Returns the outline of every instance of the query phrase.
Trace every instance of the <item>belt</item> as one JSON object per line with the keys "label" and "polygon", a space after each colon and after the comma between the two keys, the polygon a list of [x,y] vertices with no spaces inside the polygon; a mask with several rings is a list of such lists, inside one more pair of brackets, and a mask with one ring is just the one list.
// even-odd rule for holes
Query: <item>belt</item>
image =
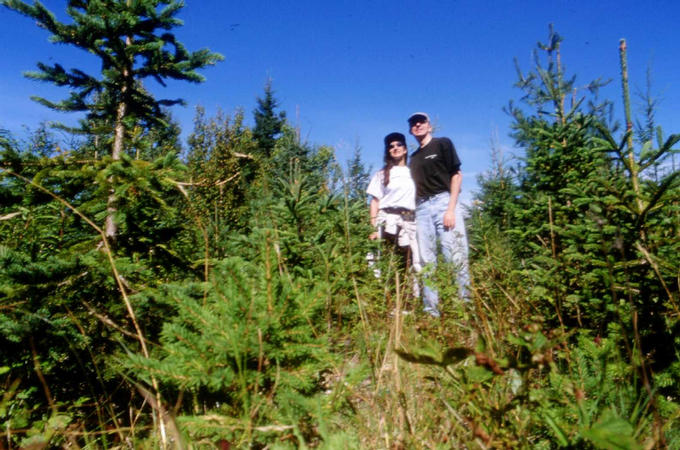
{"label": "belt", "polygon": [[381,208],[381,212],[382,211],[386,212],[384,213],[400,215],[403,220],[410,222],[415,221],[415,211],[406,208],[400,207],[387,207],[385,208]]}
{"label": "belt", "polygon": [[387,213],[392,214],[399,214],[407,212],[412,212],[412,210],[406,208],[400,207],[384,207],[386,208],[381,208],[381,210]]}
{"label": "belt", "polygon": [[443,191],[436,194],[430,195],[428,196],[416,197],[416,205],[419,205],[432,199],[440,195],[445,193],[450,196],[450,193],[446,191]]}

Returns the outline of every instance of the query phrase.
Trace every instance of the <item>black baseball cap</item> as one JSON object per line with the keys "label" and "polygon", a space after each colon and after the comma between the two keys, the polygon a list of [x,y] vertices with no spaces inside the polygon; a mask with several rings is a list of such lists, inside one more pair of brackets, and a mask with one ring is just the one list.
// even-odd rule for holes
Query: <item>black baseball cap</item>
{"label": "black baseball cap", "polygon": [[387,149],[391,143],[397,141],[397,142],[401,142],[405,147],[406,143],[406,139],[405,136],[401,133],[397,132],[393,132],[393,133],[388,134],[384,139],[385,148]]}

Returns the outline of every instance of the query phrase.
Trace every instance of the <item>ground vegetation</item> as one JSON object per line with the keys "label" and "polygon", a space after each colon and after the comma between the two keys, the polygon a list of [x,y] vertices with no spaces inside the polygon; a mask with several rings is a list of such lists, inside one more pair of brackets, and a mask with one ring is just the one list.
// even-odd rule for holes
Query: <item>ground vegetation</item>
{"label": "ground vegetation", "polygon": [[[23,141],[0,129],[0,396],[1,448],[602,448],[607,449],[680,448],[679,211],[680,186],[673,158],[680,135],[666,135],[655,125],[652,107],[636,122],[627,106],[622,130],[612,125],[610,103],[597,99],[598,80],[579,90],[562,65],[562,39],[554,30],[536,50],[536,64],[527,71],[518,68],[518,100],[506,107],[513,120],[513,136],[524,159],[507,162],[495,146],[494,166],[480,178],[480,188],[468,217],[472,271],[471,302],[458,302],[449,267],[442,264],[436,277],[442,300],[442,319],[422,315],[412,282],[390,250],[382,248],[377,266],[369,267],[365,255],[377,252],[379,244],[369,240],[368,210],[361,192],[368,172],[357,151],[344,171],[330,147],[306,144],[280,111],[268,83],[250,128],[242,110],[210,117],[199,107],[185,152],[170,119],[145,123],[136,115],[125,122],[124,151],[115,159],[103,150],[106,136],[90,131],[115,122],[115,107],[107,117],[88,117],[83,131],[66,146],[45,126]],[[104,226],[111,215],[111,188],[115,197],[116,238],[113,246]],[[626,46],[621,42],[622,96],[628,104]],[[145,15],[162,14],[145,2],[112,2],[142,9]],[[71,2],[74,10],[100,2]],[[4,3],[19,10],[19,1]]]}

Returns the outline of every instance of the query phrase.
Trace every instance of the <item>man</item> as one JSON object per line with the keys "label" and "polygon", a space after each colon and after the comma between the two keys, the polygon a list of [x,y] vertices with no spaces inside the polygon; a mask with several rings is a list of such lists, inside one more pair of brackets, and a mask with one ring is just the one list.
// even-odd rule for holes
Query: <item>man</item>
{"label": "man", "polygon": [[[452,141],[446,137],[438,138],[432,137],[432,127],[427,113],[417,112],[408,117],[410,132],[419,143],[419,147],[411,157],[410,168],[416,187],[416,212],[417,238],[422,266],[429,265],[431,271],[436,266],[439,242],[444,260],[454,265],[457,272],[457,282],[459,295],[464,301],[469,298],[468,248],[465,227],[462,215],[462,209],[458,203],[462,180],[460,169],[461,164]],[[424,311],[435,317],[439,317],[439,297],[436,289],[428,287],[427,282],[423,292]]]}

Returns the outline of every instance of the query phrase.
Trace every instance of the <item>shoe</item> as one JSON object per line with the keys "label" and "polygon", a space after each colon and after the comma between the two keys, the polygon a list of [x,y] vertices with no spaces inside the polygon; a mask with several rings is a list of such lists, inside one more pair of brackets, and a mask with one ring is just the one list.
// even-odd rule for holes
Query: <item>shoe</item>
{"label": "shoe", "polygon": [[[403,316],[407,316],[413,313],[411,312],[413,311],[405,310],[401,310],[401,315]],[[396,312],[396,308],[389,313],[389,317],[394,317]]]}
{"label": "shoe", "polygon": [[435,309],[436,310],[424,310],[424,312],[428,314],[432,317],[434,318],[438,318],[441,316],[439,311]]}

